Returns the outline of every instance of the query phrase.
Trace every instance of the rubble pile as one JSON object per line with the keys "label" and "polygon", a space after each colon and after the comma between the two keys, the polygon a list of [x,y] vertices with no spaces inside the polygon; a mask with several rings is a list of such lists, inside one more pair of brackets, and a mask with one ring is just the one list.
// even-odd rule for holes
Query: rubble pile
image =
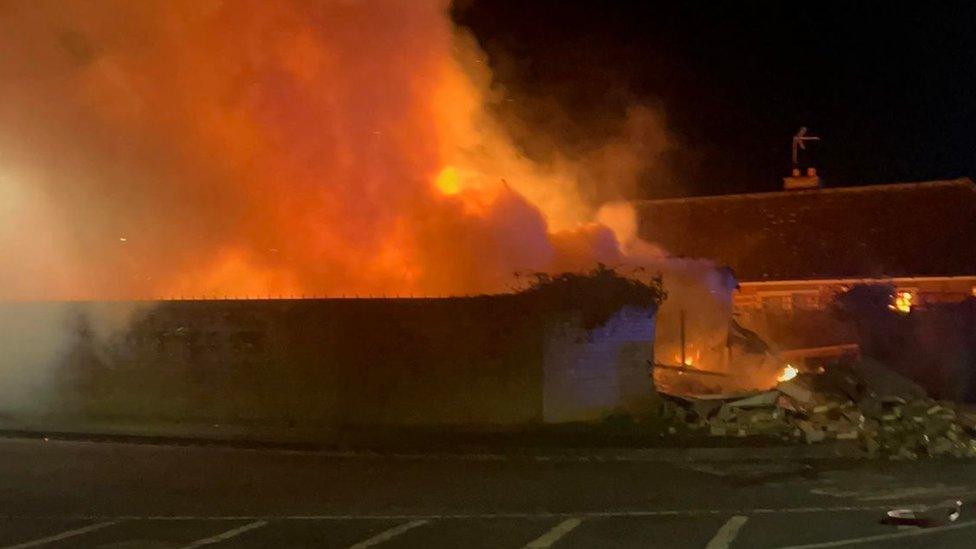
{"label": "rubble pile", "polygon": [[915,459],[926,456],[976,457],[976,416],[953,403],[929,398],[921,387],[880,365],[869,363],[860,363],[853,366],[835,367],[818,374],[803,374],[778,384],[775,389],[735,395],[666,395],[667,411],[674,420],[685,428],[715,436],[763,436],[808,443],[842,440],[856,441],[869,456],[888,456],[893,459]]}

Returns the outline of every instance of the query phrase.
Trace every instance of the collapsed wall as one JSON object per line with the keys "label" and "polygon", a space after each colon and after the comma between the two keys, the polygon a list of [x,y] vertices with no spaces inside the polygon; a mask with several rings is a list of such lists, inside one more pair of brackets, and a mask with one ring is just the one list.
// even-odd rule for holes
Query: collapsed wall
{"label": "collapsed wall", "polygon": [[[0,334],[0,347],[8,358],[0,360],[0,420],[16,420],[25,425],[68,425],[123,424],[134,430],[156,423],[335,429],[350,426],[447,426],[501,428],[554,422],[598,419],[614,412],[638,412],[655,397],[647,363],[652,358],[654,309],[625,307],[599,326],[587,326],[580,312],[543,309],[529,296],[518,294],[464,298],[418,299],[227,300],[142,302],[0,303],[0,318],[11,324],[30,317],[33,341],[23,340],[24,331]],[[12,352],[43,344],[43,352]]]}
{"label": "collapsed wall", "polygon": [[656,346],[659,361],[666,364],[681,365],[683,358],[686,365],[724,372],[729,369],[727,350],[729,324],[732,319],[732,293],[737,285],[733,275],[728,269],[716,266],[714,262],[707,260],[684,258],[669,258],[654,266],[662,275],[668,298],[661,304],[658,316]]}

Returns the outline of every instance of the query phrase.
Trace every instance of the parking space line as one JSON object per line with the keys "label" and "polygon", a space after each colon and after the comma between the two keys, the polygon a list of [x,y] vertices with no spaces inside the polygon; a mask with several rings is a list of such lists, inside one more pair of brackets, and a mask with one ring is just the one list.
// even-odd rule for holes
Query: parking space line
{"label": "parking space line", "polygon": [[523,549],[545,549],[550,547],[561,538],[580,525],[582,520],[574,517],[566,520],[560,523],[548,531],[538,538],[525,545]]}
{"label": "parking space line", "polygon": [[382,543],[402,534],[412,529],[426,524],[428,520],[415,520],[394,527],[379,533],[365,540],[352,545],[349,549],[362,549]]}
{"label": "parking space line", "polygon": [[838,540],[827,542],[784,547],[780,549],[821,549],[854,545],[879,541],[921,536],[976,526],[976,521],[969,521],[945,526],[922,529],[911,531],[903,531],[887,534],[883,534]]}
{"label": "parking space line", "polygon": [[269,522],[262,520],[258,520],[234,529],[229,530],[211,537],[201,539],[193,542],[183,547],[182,549],[193,549],[199,547],[215,544],[235,537],[252,530],[266,526]]}
{"label": "parking space line", "polygon": [[727,549],[737,536],[739,531],[748,520],[748,517],[741,515],[737,515],[732,517],[722,525],[707,545],[705,549]]}
{"label": "parking space line", "polygon": [[42,538],[6,547],[2,549],[23,549],[32,547],[36,547],[77,536],[96,531],[118,523],[115,521],[108,521],[90,525]]}

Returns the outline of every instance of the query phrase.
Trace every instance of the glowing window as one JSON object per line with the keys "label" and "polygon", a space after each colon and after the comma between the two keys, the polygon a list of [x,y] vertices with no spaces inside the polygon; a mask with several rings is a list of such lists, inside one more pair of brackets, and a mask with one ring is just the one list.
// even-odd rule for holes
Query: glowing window
{"label": "glowing window", "polygon": [[892,297],[892,301],[889,307],[892,310],[904,314],[910,313],[914,305],[917,305],[916,293],[914,290],[906,289],[897,289]]}

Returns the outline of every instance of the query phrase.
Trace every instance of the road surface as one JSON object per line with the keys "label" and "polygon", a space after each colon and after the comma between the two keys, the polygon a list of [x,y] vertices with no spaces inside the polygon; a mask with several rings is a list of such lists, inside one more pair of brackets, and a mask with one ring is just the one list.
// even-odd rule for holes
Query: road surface
{"label": "road surface", "polygon": [[976,465],[965,461],[889,462],[786,462],[782,461],[662,462],[622,453],[601,458],[485,455],[451,456],[368,456],[289,451],[15,439],[0,439],[0,547],[172,548],[185,547],[251,548],[264,547],[493,548],[590,548],[671,547],[686,548],[853,547],[972,547],[976,529],[976,513],[967,504],[957,522],[926,529],[879,524],[886,508],[976,496]]}

